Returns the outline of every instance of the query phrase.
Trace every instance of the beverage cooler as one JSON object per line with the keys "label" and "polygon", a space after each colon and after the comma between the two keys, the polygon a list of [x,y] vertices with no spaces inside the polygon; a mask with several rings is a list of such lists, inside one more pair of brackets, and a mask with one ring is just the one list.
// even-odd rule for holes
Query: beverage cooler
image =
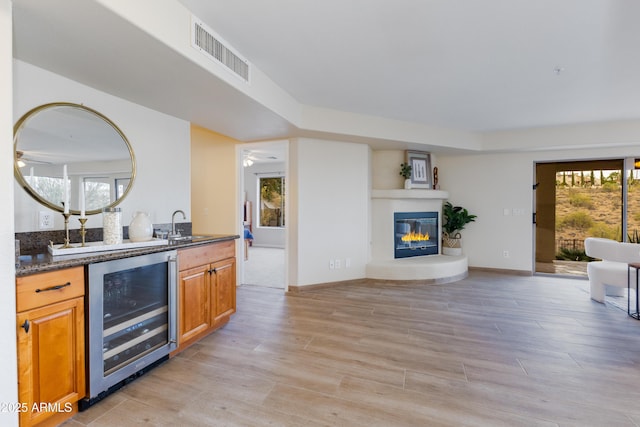
{"label": "beverage cooler", "polygon": [[120,387],[128,381],[140,375],[168,358],[169,352],[176,348],[177,254],[174,250],[90,264],[88,268],[89,285],[87,327],[88,397],[80,403],[80,409],[85,409]]}

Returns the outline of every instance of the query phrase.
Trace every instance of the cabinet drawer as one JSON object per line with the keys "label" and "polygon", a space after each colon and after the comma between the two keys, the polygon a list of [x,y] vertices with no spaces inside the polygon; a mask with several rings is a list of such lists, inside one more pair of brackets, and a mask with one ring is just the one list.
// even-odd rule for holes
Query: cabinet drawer
{"label": "cabinet drawer", "polygon": [[179,250],[178,254],[179,266],[180,271],[202,265],[221,260],[235,257],[235,240],[230,240],[191,248]]}
{"label": "cabinet drawer", "polygon": [[16,297],[17,313],[50,304],[84,295],[84,267],[77,267],[73,268],[20,277],[16,278]]}

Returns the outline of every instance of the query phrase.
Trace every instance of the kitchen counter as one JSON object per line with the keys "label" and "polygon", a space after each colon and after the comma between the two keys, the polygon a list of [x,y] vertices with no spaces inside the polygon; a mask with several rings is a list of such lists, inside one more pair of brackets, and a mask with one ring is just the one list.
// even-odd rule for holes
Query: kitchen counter
{"label": "kitchen counter", "polygon": [[109,251],[70,255],[59,255],[53,256],[48,253],[46,247],[44,252],[32,255],[28,255],[20,256],[20,264],[16,268],[16,277],[60,269],[100,262],[171,250],[202,245],[211,243],[239,239],[240,235],[213,234],[215,235],[199,235],[191,240],[183,240],[170,243],[172,244],[157,246],[152,246],[140,248]]}

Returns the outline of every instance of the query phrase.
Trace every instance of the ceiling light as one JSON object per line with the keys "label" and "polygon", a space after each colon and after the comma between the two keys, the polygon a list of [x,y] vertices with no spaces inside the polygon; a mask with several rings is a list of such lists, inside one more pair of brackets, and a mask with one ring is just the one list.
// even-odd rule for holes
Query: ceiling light
{"label": "ceiling light", "polygon": [[23,153],[22,151],[18,151],[16,152],[17,160],[17,164],[19,168],[26,166],[26,164],[22,159]]}
{"label": "ceiling light", "polygon": [[250,159],[246,158],[248,159],[244,159],[243,164],[244,167],[248,167],[252,165],[254,162]]}

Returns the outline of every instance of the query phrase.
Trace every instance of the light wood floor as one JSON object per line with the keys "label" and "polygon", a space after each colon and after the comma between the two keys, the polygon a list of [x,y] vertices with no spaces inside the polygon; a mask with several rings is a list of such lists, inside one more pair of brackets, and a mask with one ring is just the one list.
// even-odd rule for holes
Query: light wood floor
{"label": "light wood floor", "polygon": [[640,426],[640,322],[628,317],[624,310],[590,301],[585,280],[537,276],[519,277],[473,271],[467,280],[443,285],[408,285],[369,283],[306,292],[298,296],[284,296],[281,290],[246,286],[238,288],[238,312],[228,325],[180,355],[143,376],[89,410],[76,415],[66,426],[131,426],[140,424],[170,426],[328,426]]}

